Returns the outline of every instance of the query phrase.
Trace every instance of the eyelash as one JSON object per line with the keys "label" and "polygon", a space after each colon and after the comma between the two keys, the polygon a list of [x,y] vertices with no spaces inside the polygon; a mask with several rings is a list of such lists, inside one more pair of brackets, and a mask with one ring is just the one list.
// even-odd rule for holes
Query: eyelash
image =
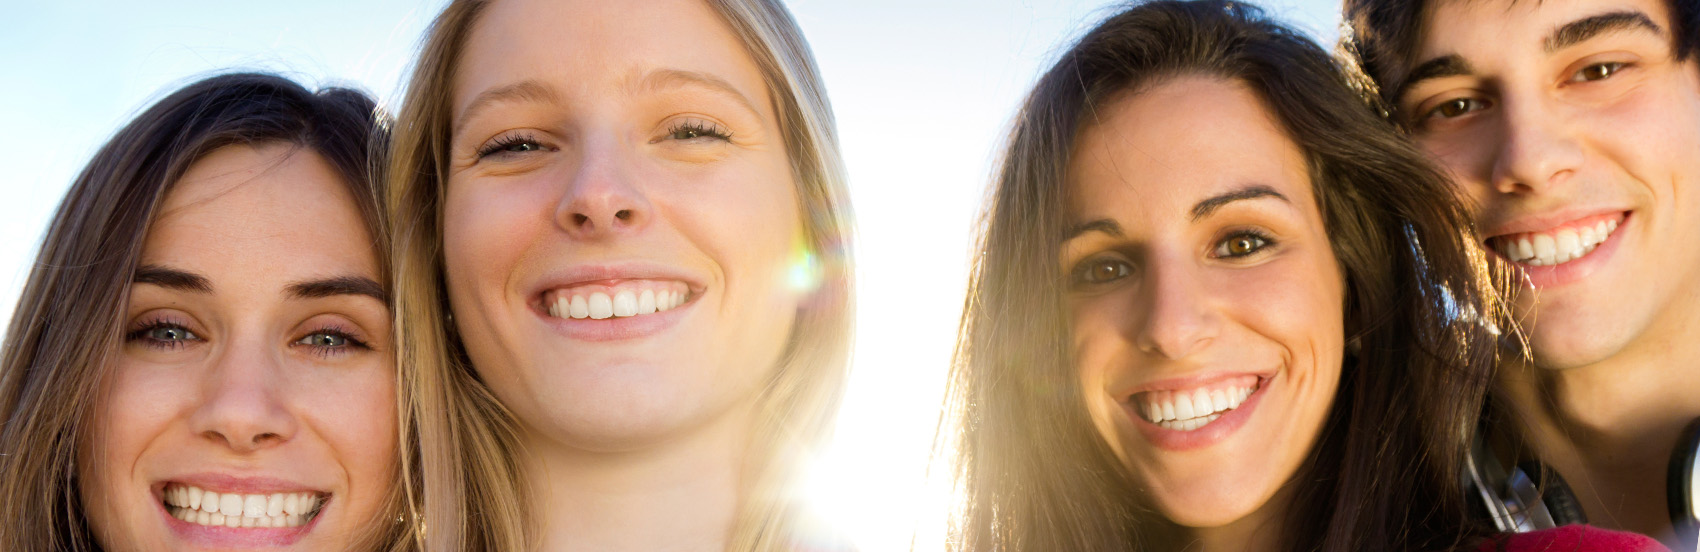
{"label": "eyelash", "polygon": [[517,151],[507,151],[510,147],[527,144],[535,146],[533,151],[540,150],[545,148],[539,140],[529,134],[511,134],[499,137],[478,150],[477,156],[481,159],[493,155],[505,153],[525,153]]}
{"label": "eyelash", "polygon": [[[310,347],[313,354],[326,358],[339,354],[347,354],[350,347],[366,350],[371,350],[370,346],[365,342],[355,337],[352,332],[333,324],[322,327],[307,334],[293,342],[293,344]],[[341,346],[333,346],[319,345],[303,342],[320,335],[341,338],[347,343]]]}
{"label": "eyelash", "polygon": [[[699,138],[709,138],[724,141],[730,141],[732,133],[711,122],[694,119],[687,119],[676,123],[671,126],[665,139],[684,140],[693,140]],[[684,133],[696,134],[694,136],[679,136]]]}
{"label": "eyelash", "polygon": [[[1248,258],[1263,252],[1276,244],[1275,240],[1266,234],[1255,230],[1239,230],[1218,241],[1212,249],[1211,255],[1219,259],[1239,259]],[[1252,250],[1241,254],[1232,254],[1224,252],[1231,241],[1243,238],[1249,238],[1257,242]]]}
{"label": "eyelash", "polygon": [[[1099,256],[1086,259],[1078,264],[1070,271],[1069,280],[1070,287],[1084,287],[1109,284],[1132,275],[1134,271],[1132,263],[1120,258],[1105,256]],[[1117,270],[1117,274],[1105,279],[1094,281],[1096,277],[1093,273],[1098,268],[1109,266],[1113,264]]]}
{"label": "eyelash", "polygon": [[[145,346],[162,350],[174,350],[187,346],[189,341],[199,341],[203,339],[181,324],[162,318],[142,323],[126,334],[126,342],[142,342]],[[354,336],[353,332],[333,324],[312,331],[291,343],[311,348],[310,352],[325,359],[332,355],[345,354],[350,347],[366,350],[372,350],[369,344]],[[184,339],[164,340],[152,338],[149,334],[160,329],[176,329],[187,335]],[[339,338],[346,342],[343,346],[327,346],[304,342],[321,335]]]}
{"label": "eyelash", "polygon": [[[165,318],[157,318],[139,324],[127,333],[124,339],[128,342],[139,342],[148,347],[161,350],[174,350],[187,346],[189,341],[198,341],[202,339],[182,324],[177,323]],[[167,340],[156,339],[149,336],[151,332],[163,329],[174,329],[183,332],[187,337],[183,339]]]}

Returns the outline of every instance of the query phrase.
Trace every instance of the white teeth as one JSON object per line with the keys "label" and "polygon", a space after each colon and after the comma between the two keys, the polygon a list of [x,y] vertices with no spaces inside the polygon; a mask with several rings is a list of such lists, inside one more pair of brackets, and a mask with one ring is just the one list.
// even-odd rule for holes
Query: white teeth
{"label": "white teeth", "polygon": [[599,292],[591,294],[588,301],[589,303],[590,317],[593,319],[605,319],[613,316],[613,307],[612,302],[608,295]]}
{"label": "white teeth", "polygon": [[1195,412],[1190,395],[1183,393],[1175,395],[1173,399],[1175,406],[1174,410],[1179,419],[1190,419],[1194,417]]}
{"label": "white teeth", "polygon": [[628,291],[621,291],[614,296],[613,301],[613,315],[625,317],[635,315],[637,311],[636,298],[632,292]]}
{"label": "white teeth", "polygon": [[309,522],[317,513],[321,500],[315,492],[256,494],[217,493],[186,485],[172,484],[161,492],[169,515],[182,521],[202,525],[241,528],[297,527]]}
{"label": "white teeth", "polygon": [[605,291],[570,293],[564,291],[545,296],[546,310],[550,317],[580,319],[588,318],[598,320],[645,315],[669,310],[684,303],[685,291],[676,290],[631,287],[627,289],[612,289]]}
{"label": "white teeth", "polygon": [[1171,391],[1153,391],[1136,394],[1131,400],[1139,401],[1134,409],[1144,419],[1167,429],[1189,431],[1202,427],[1217,419],[1224,413],[1238,407],[1255,392],[1258,384],[1255,378],[1244,380],[1245,385],[1220,386],[1210,389],[1200,388],[1191,390]]}
{"label": "white teeth", "polygon": [[1606,240],[1617,227],[1618,223],[1614,220],[1604,220],[1594,225],[1563,229],[1539,234],[1527,234],[1516,237],[1505,236],[1492,239],[1495,248],[1503,255],[1512,261],[1533,266],[1546,266],[1564,263],[1586,256]]}

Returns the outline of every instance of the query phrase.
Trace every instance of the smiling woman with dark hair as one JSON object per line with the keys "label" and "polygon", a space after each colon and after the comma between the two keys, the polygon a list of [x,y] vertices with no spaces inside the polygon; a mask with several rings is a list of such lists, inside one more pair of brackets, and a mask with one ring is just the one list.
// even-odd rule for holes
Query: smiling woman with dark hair
{"label": "smiling woman with dark hair", "polygon": [[71,187],[49,230],[7,336],[0,371],[0,498],[0,550],[201,550],[206,549],[403,550],[412,532],[398,480],[399,453],[383,233],[368,153],[385,145],[383,126],[372,100],[360,92],[333,88],[314,93],[280,76],[232,73],[199,81],[163,99],[118,132],[94,157]]}
{"label": "smiling woman with dark hair", "polygon": [[[1043,76],[1019,114],[987,212],[963,327],[950,405],[959,416],[960,478],[968,502],[955,530],[958,550],[1330,550],[1429,550],[1491,548],[1498,542],[1467,517],[1456,475],[1494,366],[1500,308],[1483,255],[1447,180],[1358,100],[1344,74],[1318,46],[1243,3],[1153,2],[1125,9],[1091,30]],[[1532,536],[1599,547],[1597,532]]]}

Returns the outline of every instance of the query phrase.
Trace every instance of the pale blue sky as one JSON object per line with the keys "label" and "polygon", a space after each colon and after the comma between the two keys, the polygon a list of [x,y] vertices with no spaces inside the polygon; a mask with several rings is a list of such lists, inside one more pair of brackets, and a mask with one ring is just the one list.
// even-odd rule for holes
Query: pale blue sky
{"label": "pale blue sky", "polygon": [[[929,498],[917,494],[962,300],[971,227],[998,147],[1019,100],[1045,63],[1114,4],[1100,0],[1021,1],[869,0],[797,0],[788,2],[818,56],[839,121],[858,221],[859,326],[855,369],[835,449],[822,459],[814,490],[825,511],[868,550],[907,549],[909,530],[920,530],[919,550],[930,549]],[[0,315],[8,320],[46,224],[71,178],[119,124],[171,90],[208,74],[235,68],[277,71],[310,85],[352,84],[393,102],[422,31],[444,2],[437,0],[304,0],[287,2],[16,2],[6,7],[0,50],[0,166],[7,167],[0,190]],[[1338,0],[1262,0],[1268,12],[1331,44],[1337,32]]]}

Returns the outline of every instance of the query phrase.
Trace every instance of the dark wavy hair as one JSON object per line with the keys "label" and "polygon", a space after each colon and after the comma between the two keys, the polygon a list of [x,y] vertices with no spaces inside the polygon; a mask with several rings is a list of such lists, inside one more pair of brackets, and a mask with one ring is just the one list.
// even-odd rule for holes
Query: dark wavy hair
{"label": "dark wavy hair", "polygon": [[1434,550],[1473,546],[1488,530],[1467,518],[1458,478],[1468,435],[1490,382],[1496,351],[1493,325],[1503,302],[1493,293],[1485,255],[1469,236],[1472,228],[1447,179],[1356,96],[1344,73],[1322,48],[1245,3],[1216,0],[1193,2],[1160,1],[1125,8],[1087,33],[1040,79],[1018,114],[985,212],[953,369],[941,448],[958,452],[955,475],[964,500],[951,537],[956,550],[1128,550],[1139,546],[1142,528],[1174,527],[1142,501],[1142,493],[1089,420],[1071,352],[1062,274],[1056,264],[1068,221],[1066,173],[1071,151],[1099,105],[1179,76],[1200,75],[1242,82],[1256,92],[1304,154],[1331,245],[1345,279],[1344,326],[1350,343],[1336,396],[1311,456],[1289,483],[1296,497],[1279,539],[1287,550]]}
{"label": "dark wavy hair", "polygon": [[[1383,114],[1397,121],[1398,98],[1392,96],[1402,90],[1413,68],[1425,12],[1436,0],[1344,0],[1342,17],[1347,28],[1343,30],[1339,50],[1349,63],[1354,63],[1367,79],[1362,90],[1365,96],[1380,101]],[[1664,0],[1669,10],[1673,51],[1679,61],[1700,53],[1700,0]]]}
{"label": "dark wavy hair", "polygon": [[[348,187],[374,244],[374,254],[387,283],[384,230],[377,193],[383,180],[370,154],[386,150],[388,126],[369,95],[352,89],[327,88],[315,93],[288,79],[268,74],[239,73],[214,76],[189,85],[160,100],[119,130],[93,157],[72,184],[51,221],[0,350],[0,520],[0,550],[82,551],[99,549],[80,504],[76,462],[79,448],[91,433],[92,414],[123,334],[123,317],[149,225],[173,185],[203,156],[228,145],[275,143],[293,144],[322,156]],[[386,544],[404,542],[405,524],[387,524],[374,537]],[[405,508],[399,486],[390,494],[391,517]]]}

